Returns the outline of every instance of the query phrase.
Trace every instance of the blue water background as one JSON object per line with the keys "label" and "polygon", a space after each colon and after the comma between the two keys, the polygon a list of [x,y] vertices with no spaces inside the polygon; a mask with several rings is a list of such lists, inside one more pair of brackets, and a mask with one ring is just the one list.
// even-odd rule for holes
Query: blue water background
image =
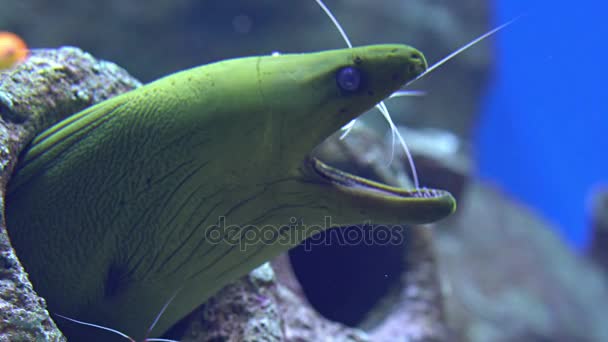
{"label": "blue water background", "polygon": [[524,12],[529,14],[496,36],[498,68],[484,106],[476,135],[476,151],[480,177],[496,182],[511,195],[530,205],[544,217],[556,225],[562,235],[576,248],[583,248],[589,241],[590,225],[588,199],[594,185],[608,182],[608,59],[608,1],[496,0],[495,25],[505,22]]}

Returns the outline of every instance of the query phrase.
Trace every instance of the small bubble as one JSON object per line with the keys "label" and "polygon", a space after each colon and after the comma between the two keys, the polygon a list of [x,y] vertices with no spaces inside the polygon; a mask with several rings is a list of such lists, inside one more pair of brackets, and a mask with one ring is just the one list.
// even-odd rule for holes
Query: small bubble
{"label": "small bubble", "polygon": [[253,24],[253,21],[250,16],[246,15],[238,15],[233,18],[232,23],[235,32],[242,34],[246,34],[250,32],[252,28]]}

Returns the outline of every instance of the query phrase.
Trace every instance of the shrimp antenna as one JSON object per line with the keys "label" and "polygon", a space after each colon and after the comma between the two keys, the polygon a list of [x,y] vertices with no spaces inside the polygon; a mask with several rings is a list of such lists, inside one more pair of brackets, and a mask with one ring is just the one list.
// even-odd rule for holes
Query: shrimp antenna
{"label": "shrimp antenna", "polygon": [[[148,330],[146,336],[150,336],[149,335],[156,325],[161,317],[168,307],[178,294],[181,291],[182,287],[179,287],[173,294],[166,303],[165,303],[160,311],[155,318]],[[146,337],[145,341],[148,342],[179,342],[177,341],[168,339],[158,338],[148,338]]]}
{"label": "shrimp antenna", "polygon": [[353,47],[349,38],[345,31],[339,22],[333,14],[329,9],[323,2],[322,0],[315,0],[317,3],[325,13],[330,19],[342,37],[348,47],[351,48]]}
{"label": "shrimp antenna", "polygon": [[[390,165],[393,159],[394,153],[395,137],[397,137],[401,146],[407,157],[410,167],[415,188],[419,188],[419,182],[413,158],[402,136],[396,127],[388,110],[383,100],[376,105],[376,107],[381,113],[389,125],[391,132],[391,136],[392,140],[391,145],[391,157],[388,163]],[[315,0],[316,2],[330,19],[338,31],[349,48],[353,47],[349,38],[339,22],[322,0]],[[340,139],[344,139],[354,127],[358,119],[354,119],[341,129],[345,131],[341,134]]]}
{"label": "shrimp antenna", "polygon": [[79,324],[96,328],[114,333],[127,339],[131,342],[136,342],[134,339],[127,335],[117,330],[107,327],[100,325],[95,324],[77,320],[72,318],[55,313],[55,315],[62,318],[75,323]]}
{"label": "shrimp antenna", "polygon": [[409,82],[404,86],[406,86],[420,79],[438,68],[453,58],[489,37],[495,34],[505,28],[509,26],[517,21],[528,13],[524,13],[489,31],[457,49],[429,67],[423,73],[419,75],[414,79]]}
{"label": "shrimp antenna", "polygon": [[[158,338],[147,338],[167,308],[177,295],[181,289],[181,287],[176,290],[166,303],[165,303],[160,311],[155,318],[153,322],[146,333],[146,338],[142,341],[147,342],[180,342],[175,340],[170,339]],[[55,315],[62,318],[75,323],[111,332],[125,338],[131,342],[137,342],[133,338],[120,331],[104,326],[78,320],[65,316],[55,313]]]}
{"label": "shrimp antenna", "polygon": [[423,96],[427,95],[425,91],[413,90],[406,90],[402,89],[396,91],[392,94],[389,96],[389,99],[393,98],[402,97]]}

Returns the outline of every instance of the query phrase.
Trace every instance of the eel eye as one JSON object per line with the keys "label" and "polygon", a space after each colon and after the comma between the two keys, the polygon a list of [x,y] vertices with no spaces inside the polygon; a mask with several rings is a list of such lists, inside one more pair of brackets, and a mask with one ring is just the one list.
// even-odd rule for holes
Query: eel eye
{"label": "eel eye", "polygon": [[337,83],[340,89],[344,91],[350,92],[354,92],[360,89],[361,83],[361,71],[354,67],[349,66],[340,69],[337,73],[336,78]]}

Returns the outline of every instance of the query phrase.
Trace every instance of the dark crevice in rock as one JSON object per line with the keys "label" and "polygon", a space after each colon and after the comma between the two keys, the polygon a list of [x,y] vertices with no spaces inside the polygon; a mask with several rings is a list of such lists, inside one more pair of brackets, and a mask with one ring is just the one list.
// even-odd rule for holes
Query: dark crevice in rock
{"label": "dark crevice in rock", "polygon": [[[310,303],[324,316],[331,320],[343,323],[350,326],[357,326],[386,294],[397,284],[404,266],[402,254],[407,245],[397,242],[403,242],[403,229],[398,228],[391,230],[386,227],[350,227],[325,231],[314,237],[314,241],[327,241],[321,244],[303,243],[289,253],[296,274]],[[384,241],[384,235],[392,236],[399,241]],[[383,241],[378,241],[379,235]]]}

